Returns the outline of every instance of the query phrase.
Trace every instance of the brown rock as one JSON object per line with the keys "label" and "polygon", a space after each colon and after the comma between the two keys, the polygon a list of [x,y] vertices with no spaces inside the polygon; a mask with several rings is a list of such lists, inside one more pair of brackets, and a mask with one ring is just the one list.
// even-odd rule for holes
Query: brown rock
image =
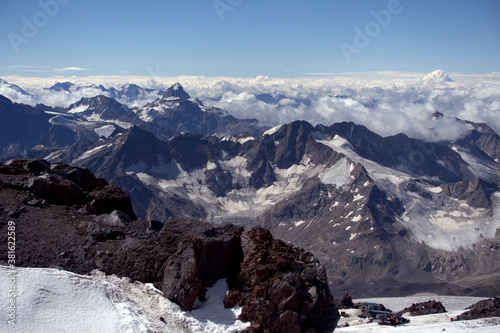
{"label": "brown rock", "polygon": [[280,332],[295,333],[301,333],[301,328],[297,325],[298,321],[298,314],[290,310],[286,310],[288,311],[283,312],[278,319],[274,324],[270,332],[276,333]]}
{"label": "brown rock", "polygon": [[108,214],[116,210],[121,211],[129,216],[133,220],[138,220],[133,210],[132,204],[130,198],[123,190],[118,187],[114,185],[109,185],[102,188],[97,189],[90,193],[92,200],[90,204],[91,208],[98,214]]}
{"label": "brown rock", "polygon": [[169,258],[169,259],[164,265],[165,267],[163,272],[162,291],[168,299],[178,304],[182,310],[191,310],[193,305],[203,288],[202,283],[195,258],[195,254],[192,245],[188,245],[185,247],[181,246],[175,255]]}
{"label": "brown rock", "polygon": [[75,205],[83,205],[87,200],[87,196],[81,189],[72,182],[52,175],[44,175],[30,178],[28,182],[28,189],[37,195],[47,200],[49,203],[54,204],[70,206]]}
{"label": "brown rock", "polygon": [[235,306],[238,302],[241,296],[241,293],[237,290],[232,290],[230,291],[229,291],[224,300],[224,304],[225,308],[231,308]]}

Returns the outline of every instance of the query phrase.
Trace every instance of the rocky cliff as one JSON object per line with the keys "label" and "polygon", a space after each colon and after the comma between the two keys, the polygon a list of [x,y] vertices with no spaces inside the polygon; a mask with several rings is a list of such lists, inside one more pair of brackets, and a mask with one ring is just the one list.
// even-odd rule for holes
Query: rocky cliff
{"label": "rocky cliff", "polygon": [[[325,269],[311,253],[273,238],[267,230],[258,227],[248,228],[227,224],[215,226],[192,219],[172,218],[165,223],[137,219],[128,196],[120,189],[95,176],[86,169],[63,164],[51,164],[43,160],[13,160],[6,165],[0,163],[0,228],[6,233],[7,221],[14,221],[16,225],[16,265],[30,267],[55,267],[86,275],[95,269],[146,283],[152,283],[163,292],[166,297],[180,305],[183,310],[190,310],[197,300],[204,301],[207,288],[220,279],[227,279],[230,290],[224,302],[227,308],[237,304],[242,307],[241,320],[252,322],[248,332],[331,332],[340,318],[330,293]],[[6,264],[8,252],[3,244],[0,261]]]}

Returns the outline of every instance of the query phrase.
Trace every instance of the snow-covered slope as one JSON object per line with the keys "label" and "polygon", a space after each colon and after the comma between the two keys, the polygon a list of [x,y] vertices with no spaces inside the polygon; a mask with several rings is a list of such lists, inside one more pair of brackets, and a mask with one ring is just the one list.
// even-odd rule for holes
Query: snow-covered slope
{"label": "snow-covered slope", "polygon": [[[491,333],[500,331],[500,318],[495,317],[464,321],[451,321],[451,319],[464,312],[467,307],[481,300],[481,298],[475,297],[430,296],[422,296],[418,297],[381,298],[367,299],[360,299],[355,302],[360,302],[377,303],[382,304],[393,311],[400,311],[414,303],[424,302],[430,299],[442,302],[448,312],[421,316],[414,316],[403,315],[410,320],[410,323],[400,326],[391,327],[385,326],[381,326],[376,323],[369,323],[367,319],[361,319],[356,316],[361,311],[352,309],[340,311],[346,311],[352,317],[341,319],[335,332],[400,332],[438,333],[445,332],[474,332]],[[349,326],[345,327],[347,323]]]}
{"label": "snow-covered slope", "polygon": [[[96,271],[93,276],[85,276],[54,269],[26,268],[16,268],[16,325],[10,325],[6,319],[7,309],[1,313],[0,332],[37,332],[44,333],[63,332],[112,333],[120,332],[211,333],[235,332],[245,329],[248,325],[236,320],[238,309],[225,309],[222,301],[228,289],[225,281],[221,280],[208,290],[209,299],[198,308],[190,312],[180,311],[179,306],[166,299],[153,285],[131,282],[127,279],[108,276]],[[10,270],[4,266],[0,266],[0,290],[5,291],[9,289]],[[11,298],[1,297],[1,308],[6,309]]]}
{"label": "snow-covered slope", "polygon": [[[122,332],[201,333],[223,333],[238,332],[249,326],[237,320],[239,309],[225,309],[222,301],[228,289],[225,280],[220,280],[208,290],[208,300],[190,312],[182,312],[178,306],[168,300],[150,284],[144,284],[113,276],[108,276],[95,270],[92,276],[85,276],[55,269],[42,268],[16,268],[16,325],[10,325],[6,319],[6,311],[1,315],[0,332],[38,332],[42,333],[65,332],[109,333]],[[355,301],[381,303],[394,311],[398,311],[412,304],[430,299],[441,301],[449,313],[412,317],[410,323],[403,326],[389,328],[395,332],[497,332],[500,326],[500,318],[490,318],[467,321],[451,322],[450,319],[465,311],[466,307],[482,299],[477,297],[422,296],[418,297],[363,299]],[[355,315],[358,310],[347,310],[352,316],[348,318],[342,318],[335,332],[386,332],[388,328],[358,319]],[[8,290],[9,268],[0,265],[0,290]],[[10,299],[2,296],[1,309],[7,309]],[[344,327],[347,322],[350,326]]]}

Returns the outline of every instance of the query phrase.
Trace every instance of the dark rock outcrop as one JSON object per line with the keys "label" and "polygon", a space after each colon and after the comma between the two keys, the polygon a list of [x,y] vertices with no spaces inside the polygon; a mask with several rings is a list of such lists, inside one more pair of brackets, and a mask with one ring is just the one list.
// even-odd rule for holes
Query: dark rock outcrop
{"label": "dark rock outcrop", "polygon": [[426,302],[416,303],[412,304],[412,305],[398,312],[401,314],[406,313],[410,313],[411,316],[418,316],[430,314],[441,313],[448,312],[440,301],[430,300]]}
{"label": "dark rock outcrop", "polygon": [[446,195],[462,200],[466,201],[471,207],[480,208],[489,208],[491,204],[490,198],[485,189],[485,182],[479,179],[475,179],[470,181],[466,180],[461,181],[456,183],[449,183],[441,185]]}
{"label": "dark rock outcrop", "polygon": [[69,206],[87,207],[95,214],[109,214],[116,210],[123,212],[131,219],[136,220],[137,218],[134,212],[130,198],[123,190],[116,186],[108,184],[106,180],[96,177],[86,168],[82,168],[60,163],[51,164],[44,160],[32,160],[14,159],[1,166],[2,173],[24,175],[15,185],[25,189],[31,194],[47,200],[51,204]]}
{"label": "dark rock outcrop", "polygon": [[483,318],[496,317],[500,317],[500,295],[492,299],[483,300],[476,303],[468,308],[469,311],[464,312],[455,319],[453,320],[467,320]]}
{"label": "dark rock outcrop", "polygon": [[354,305],[352,297],[348,294],[345,294],[339,302],[338,305],[339,308],[346,309],[354,308]]}
{"label": "dark rock outcrop", "polygon": [[240,319],[253,322],[247,332],[263,332],[268,329],[273,332],[304,332],[311,328],[318,332],[328,332],[334,329],[339,319],[339,315],[328,286],[325,268],[309,253],[278,240],[273,239],[268,230],[256,227],[249,229],[245,229],[241,237],[241,246],[244,257],[239,274],[231,291],[226,299],[226,307],[238,300],[243,309]]}
{"label": "dark rock outcrop", "polygon": [[[204,301],[209,287],[220,279],[226,279],[230,290],[224,302],[225,307],[242,306],[241,320],[252,322],[246,332],[331,332],[336,326],[339,316],[329,289],[325,269],[311,253],[273,238],[267,230],[257,227],[251,229],[228,224],[216,226],[192,219],[170,218],[164,225],[133,219],[129,198],[117,187],[98,179],[94,179],[84,171],[69,166],[38,161],[15,160],[8,166],[0,165],[0,169],[9,171],[0,174],[0,232],[6,232],[7,221],[12,220],[16,223],[16,264],[20,267],[55,267],[86,275],[95,269],[111,274],[153,284],[184,310],[191,310],[195,301]],[[42,179],[41,191],[36,185],[28,186],[31,179]],[[7,251],[0,251],[0,263],[7,263]],[[35,166],[32,174],[23,167],[29,164]],[[62,178],[64,171],[76,177]],[[59,197],[59,193],[63,193],[66,201]]]}
{"label": "dark rock outcrop", "polygon": [[105,214],[113,212],[115,210],[119,210],[125,213],[131,218],[135,220],[137,218],[133,210],[131,201],[129,196],[120,188],[114,185],[109,185],[104,187],[96,189],[88,195],[92,200],[90,203],[90,205],[94,210],[97,214]]}

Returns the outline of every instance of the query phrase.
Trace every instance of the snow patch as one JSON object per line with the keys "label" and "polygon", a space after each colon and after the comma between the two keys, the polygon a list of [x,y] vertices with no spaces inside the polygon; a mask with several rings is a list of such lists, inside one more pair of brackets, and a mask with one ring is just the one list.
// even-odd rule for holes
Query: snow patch
{"label": "snow patch", "polygon": [[302,220],[300,221],[294,222],[295,227],[297,227],[305,223],[307,221]]}
{"label": "snow patch", "polygon": [[[55,269],[43,268],[16,268],[17,276],[17,320],[15,326],[9,325],[7,320],[0,321],[0,332],[38,332],[42,333],[63,332],[111,333],[118,332],[132,333],[137,332],[182,333],[221,333],[242,331],[251,325],[237,320],[237,316],[241,313],[241,308],[225,309],[223,302],[228,290],[227,282],[219,279],[212,287],[208,288],[207,301],[199,304],[197,309],[187,312],[181,311],[179,306],[165,298],[162,293],[151,284],[143,284],[139,282],[132,282],[127,278],[120,278],[97,271],[93,271],[91,276],[85,276]],[[6,266],[0,266],[0,290],[8,290],[10,271]],[[10,300],[4,296],[0,301],[0,306],[6,309]]]}
{"label": "snow patch", "polygon": [[262,136],[269,135],[271,135],[275,133],[280,130],[280,128],[284,125],[282,124],[280,125],[278,125],[269,129],[264,132]]}
{"label": "snow patch", "polygon": [[106,144],[94,148],[85,152],[79,157],[73,160],[71,164],[77,164],[78,162],[90,157],[95,154],[99,152],[101,150],[108,147],[112,146],[112,144]]}
{"label": "snow patch", "polygon": [[115,129],[114,125],[107,125],[97,128],[94,129],[94,130],[96,134],[102,137],[108,138],[115,130]]}
{"label": "snow patch", "polygon": [[77,113],[81,113],[89,109],[90,106],[88,105],[80,105],[80,106],[72,108],[71,110],[67,111],[67,112],[72,114]]}
{"label": "snow patch", "polygon": [[341,158],[336,164],[331,167],[327,169],[320,175],[320,179],[322,183],[327,184],[334,185],[338,187],[341,187],[348,183],[350,179],[351,163],[347,158]]}
{"label": "snow patch", "polygon": [[364,196],[362,195],[358,194],[354,196],[353,201],[358,201],[364,198]]}
{"label": "snow patch", "polygon": [[[16,326],[8,325],[7,320],[0,320],[0,331],[5,332],[138,332],[154,332],[155,328],[142,309],[121,290],[111,283],[93,278],[55,269],[23,268],[16,268],[17,291],[16,295],[17,311]],[[0,290],[8,290],[8,278],[11,273],[5,266],[0,266]],[[3,296],[0,300],[1,309],[7,309],[10,299]]]}
{"label": "snow patch", "polygon": [[489,163],[485,160],[478,157],[470,153],[467,149],[453,145],[452,149],[459,153],[462,158],[469,166],[469,167],[476,177],[480,178],[486,181],[490,181],[494,172],[499,170],[499,164]]}

